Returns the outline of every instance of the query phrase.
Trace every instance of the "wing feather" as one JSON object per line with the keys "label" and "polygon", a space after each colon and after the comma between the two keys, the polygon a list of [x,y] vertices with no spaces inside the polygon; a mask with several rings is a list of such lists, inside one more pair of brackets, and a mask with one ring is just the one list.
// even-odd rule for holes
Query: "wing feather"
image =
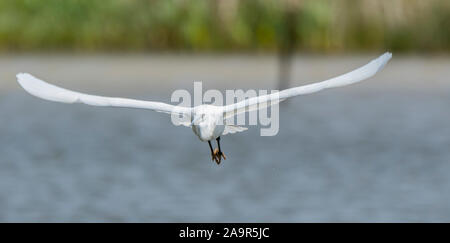
{"label": "wing feather", "polygon": [[17,73],[17,79],[20,85],[29,93],[35,96],[46,100],[65,103],[80,103],[95,106],[125,107],[129,108],[150,109],[158,112],[184,114],[190,114],[192,109],[188,107],[175,106],[160,102],[145,101],[132,99],[109,97],[91,95],[73,91],[62,88],[45,82],[27,73]]}
{"label": "wing feather", "polygon": [[240,102],[225,106],[223,108],[224,117],[228,118],[241,113],[251,110],[255,110],[255,105],[260,109],[267,107],[268,101],[272,105],[278,103],[283,100],[300,95],[314,93],[324,89],[344,86],[356,83],[371,77],[381,70],[391,58],[393,54],[387,52],[365,65],[355,70],[345,74],[325,81],[283,90],[279,92],[247,99]]}

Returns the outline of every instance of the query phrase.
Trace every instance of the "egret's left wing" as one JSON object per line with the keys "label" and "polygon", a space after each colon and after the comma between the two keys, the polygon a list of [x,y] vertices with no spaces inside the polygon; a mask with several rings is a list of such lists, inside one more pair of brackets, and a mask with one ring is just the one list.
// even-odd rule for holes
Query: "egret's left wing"
{"label": "egret's left wing", "polygon": [[81,103],[94,106],[99,106],[122,107],[132,108],[147,109],[170,114],[190,115],[193,108],[176,106],[160,102],[145,101],[139,100],[122,98],[98,96],[86,94],[65,89],[45,82],[27,73],[17,73],[17,79],[19,83],[26,91],[35,96],[46,100],[65,103]]}

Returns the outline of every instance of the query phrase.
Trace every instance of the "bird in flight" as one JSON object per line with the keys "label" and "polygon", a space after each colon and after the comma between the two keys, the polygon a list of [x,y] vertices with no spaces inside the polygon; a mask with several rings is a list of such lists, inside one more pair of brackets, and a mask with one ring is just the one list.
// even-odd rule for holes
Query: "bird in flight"
{"label": "bird in flight", "polygon": [[[232,125],[227,125],[226,120],[239,114],[264,108],[282,101],[288,98],[320,91],[324,89],[344,86],[356,83],[371,77],[381,70],[392,57],[391,53],[387,52],[365,65],[357,69],[337,77],[329,79],[324,81],[287,89],[275,93],[249,98],[231,105],[217,106],[203,104],[193,107],[186,107],[176,106],[160,102],[146,101],[132,99],[98,96],[67,90],[45,82],[27,73],[21,73],[17,74],[17,80],[22,87],[32,95],[46,100],[65,103],[80,103],[95,106],[120,107],[147,109],[165,113],[189,117],[191,121],[181,124],[191,128],[201,141],[208,142],[211,152],[212,160],[219,165],[222,159],[226,159],[225,155],[222,151],[220,145],[220,138],[222,135],[245,131],[248,128]],[[218,148],[214,149],[210,142],[216,140]]]}

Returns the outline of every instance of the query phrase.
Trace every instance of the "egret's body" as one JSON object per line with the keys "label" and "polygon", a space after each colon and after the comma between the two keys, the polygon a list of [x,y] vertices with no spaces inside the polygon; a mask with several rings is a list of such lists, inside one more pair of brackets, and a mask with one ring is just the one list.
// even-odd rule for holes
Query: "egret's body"
{"label": "egret's body", "polygon": [[192,128],[193,132],[197,135],[200,140],[204,142],[217,139],[219,137],[224,133],[225,127],[220,107],[209,105],[200,105],[194,108],[194,114],[192,121]]}
{"label": "egret's body", "polygon": [[[221,158],[226,158],[220,148],[220,136],[231,133],[246,131],[246,128],[226,124],[225,120],[238,114],[263,108],[277,103],[288,98],[300,95],[313,93],[324,89],[338,87],[353,84],[371,77],[381,70],[384,66],[392,57],[392,53],[386,53],[367,64],[355,70],[340,76],[325,81],[288,89],[272,94],[255,97],[244,100],[240,102],[225,106],[200,105],[195,107],[181,107],[159,102],[145,101],[131,99],[97,96],[85,94],[61,88],[38,79],[27,73],[21,73],[17,75],[18,82],[29,93],[40,98],[56,102],[71,103],[81,103],[89,105],[98,106],[126,107],[130,108],[149,109],[154,111],[191,117],[191,123],[183,123],[183,125],[192,127],[193,131],[201,141],[208,142],[211,150],[213,160],[219,165]],[[217,140],[218,148],[214,150],[211,144],[212,140]]]}

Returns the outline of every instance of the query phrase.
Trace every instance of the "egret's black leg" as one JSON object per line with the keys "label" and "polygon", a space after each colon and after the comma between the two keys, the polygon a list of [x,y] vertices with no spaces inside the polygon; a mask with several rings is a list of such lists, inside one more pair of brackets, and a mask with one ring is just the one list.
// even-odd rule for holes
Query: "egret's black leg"
{"label": "egret's black leg", "polygon": [[216,139],[218,146],[218,150],[219,150],[217,154],[217,156],[219,159],[219,164],[221,159],[221,158],[226,159],[226,157],[221,150],[220,143],[220,136]]}
{"label": "egret's black leg", "polygon": [[214,152],[213,147],[212,149],[211,141],[208,141],[209,147],[211,150],[211,156],[212,160],[216,161],[217,163],[216,154]]}
{"label": "egret's black leg", "polygon": [[213,154],[213,149],[210,141],[208,141],[209,146],[212,154]]}
{"label": "egret's black leg", "polygon": [[220,142],[220,137],[221,136],[217,137],[216,141],[217,141],[219,152],[220,153],[221,153]]}
{"label": "egret's black leg", "polygon": [[212,146],[210,141],[208,141],[209,146],[211,151],[212,160],[216,162],[218,164],[220,164],[220,157],[217,156],[218,151],[216,147],[215,151]]}

